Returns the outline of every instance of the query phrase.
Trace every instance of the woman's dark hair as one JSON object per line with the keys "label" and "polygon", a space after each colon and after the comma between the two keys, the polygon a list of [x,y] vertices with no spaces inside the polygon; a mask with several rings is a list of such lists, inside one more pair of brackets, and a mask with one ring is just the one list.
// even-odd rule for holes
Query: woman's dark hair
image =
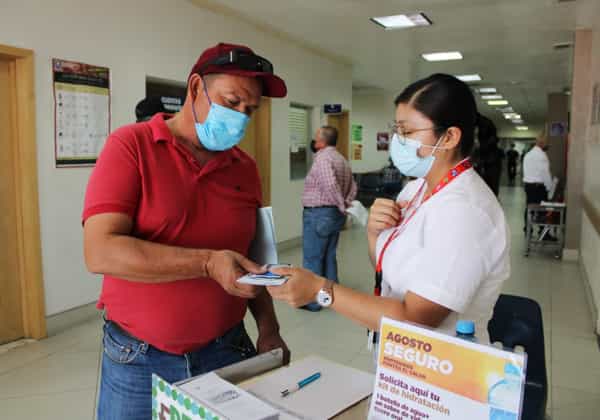
{"label": "woman's dark hair", "polygon": [[475,99],[470,89],[465,83],[450,75],[444,74],[434,74],[408,86],[395,100],[395,105],[404,104],[409,104],[431,120],[436,128],[436,136],[441,136],[449,127],[459,127],[462,133],[460,144],[460,152],[463,158],[471,154],[474,144],[474,133],[478,114]]}
{"label": "woman's dark hair", "polygon": [[479,146],[481,150],[482,154],[486,154],[489,150],[496,151],[497,147],[498,140],[497,133],[497,129],[495,125],[492,120],[481,114],[477,114],[477,121]]}

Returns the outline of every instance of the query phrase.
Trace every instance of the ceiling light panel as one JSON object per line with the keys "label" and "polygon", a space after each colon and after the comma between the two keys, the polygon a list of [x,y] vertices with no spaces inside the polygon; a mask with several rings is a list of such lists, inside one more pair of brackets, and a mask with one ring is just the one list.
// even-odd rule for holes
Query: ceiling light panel
{"label": "ceiling light panel", "polygon": [[390,16],[376,17],[371,18],[370,20],[380,26],[387,30],[402,29],[410,28],[420,26],[430,26],[432,23],[430,19],[423,13],[410,13],[408,14],[402,14]]}
{"label": "ceiling light panel", "polygon": [[478,74],[467,74],[463,75],[456,75],[455,77],[460,80],[464,82],[472,82],[481,81],[482,79],[480,75]]}
{"label": "ceiling light panel", "polygon": [[489,100],[491,101],[487,101],[487,104],[491,106],[501,106],[508,105],[508,101],[506,100]]}
{"label": "ceiling light panel", "polygon": [[422,58],[428,61],[432,62],[441,61],[462,60],[463,58],[462,54],[457,51],[450,52],[441,52],[421,54]]}
{"label": "ceiling light panel", "polygon": [[499,94],[485,94],[480,97],[484,100],[494,100],[503,99],[503,96]]}

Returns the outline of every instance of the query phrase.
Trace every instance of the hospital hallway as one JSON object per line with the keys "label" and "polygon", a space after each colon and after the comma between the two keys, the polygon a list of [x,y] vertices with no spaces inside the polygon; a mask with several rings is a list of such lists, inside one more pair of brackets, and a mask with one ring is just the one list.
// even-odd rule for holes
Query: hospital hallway
{"label": "hospital hallway", "polygon": [[[549,384],[548,414],[555,420],[596,419],[600,410],[600,355],[581,274],[576,263],[556,261],[552,256],[532,254],[528,259],[523,256],[524,239],[522,231],[523,191],[520,187],[502,188],[501,197],[512,231],[512,274],[504,288],[504,292],[534,298],[541,306],[543,311]],[[101,344],[101,318],[98,313],[93,319],[39,342],[35,342],[0,354],[0,404],[3,408],[3,418],[26,419],[38,418],[49,419],[93,419]],[[373,359],[366,349],[366,334],[364,329],[356,326],[331,311],[315,313],[292,309],[285,305],[276,303],[283,336],[291,349],[293,359],[299,359],[310,354],[318,354],[330,359],[365,370],[373,370]],[[340,279],[344,284],[369,292],[372,288],[372,271],[367,257],[366,240],[363,230],[357,228],[342,232],[339,254]],[[301,264],[301,248],[284,251],[280,256],[281,261],[296,265]],[[256,330],[252,320],[248,317],[246,325],[252,337],[256,338]]]}

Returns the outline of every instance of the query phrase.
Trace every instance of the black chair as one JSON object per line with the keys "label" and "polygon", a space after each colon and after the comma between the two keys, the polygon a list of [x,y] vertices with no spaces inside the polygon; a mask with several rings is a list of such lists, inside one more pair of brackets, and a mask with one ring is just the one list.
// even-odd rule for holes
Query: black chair
{"label": "black chair", "polygon": [[383,186],[381,172],[369,172],[371,173],[357,174],[357,181],[358,187],[357,200],[359,201],[367,208],[371,206],[375,199],[383,196]]}
{"label": "black chair", "polygon": [[546,409],[548,389],[546,366],[543,324],[541,308],[537,302],[528,298],[510,295],[500,295],[493,312],[493,316],[488,325],[488,330],[491,342],[501,341],[506,348],[513,348],[517,345],[523,346],[527,354],[527,361],[526,380],[523,404],[523,409],[521,419],[526,420],[542,420],[546,418]]}

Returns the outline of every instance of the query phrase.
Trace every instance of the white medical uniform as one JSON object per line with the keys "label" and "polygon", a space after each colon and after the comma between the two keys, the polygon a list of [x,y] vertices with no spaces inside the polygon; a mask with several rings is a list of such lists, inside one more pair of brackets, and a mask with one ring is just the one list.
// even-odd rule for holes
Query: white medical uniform
{"label": "white medical uniform", "polygon": [[[454,336],[457,319],[473,320],[476,325],[476,336],[481,343],[489,343],[487,324],[491,316],[503,283],[510,276],[509,231],[503,211],[493,193],[473,169],[468,169],[422,204],[397,238],[389,245],[383,260],[382,296],[394,297],[403,300],[407,290],[453,311],[436,330]],[[420,179],[406,185],[397,199],[410,201],[419,190],[424,180]],[[380,233],[376,247],[378,257],[393,228]],[[415,204],[420,205],[425,188],[424,187]]]}
{"label": "white medical uniform", "polygon": [[550,163],[546,152],[538,146],[536,145],[524,156],[523,163],[523,183],[537,183],[544,184],[547,191],[551,191],[553,188],[553,178],[550,169]]}

